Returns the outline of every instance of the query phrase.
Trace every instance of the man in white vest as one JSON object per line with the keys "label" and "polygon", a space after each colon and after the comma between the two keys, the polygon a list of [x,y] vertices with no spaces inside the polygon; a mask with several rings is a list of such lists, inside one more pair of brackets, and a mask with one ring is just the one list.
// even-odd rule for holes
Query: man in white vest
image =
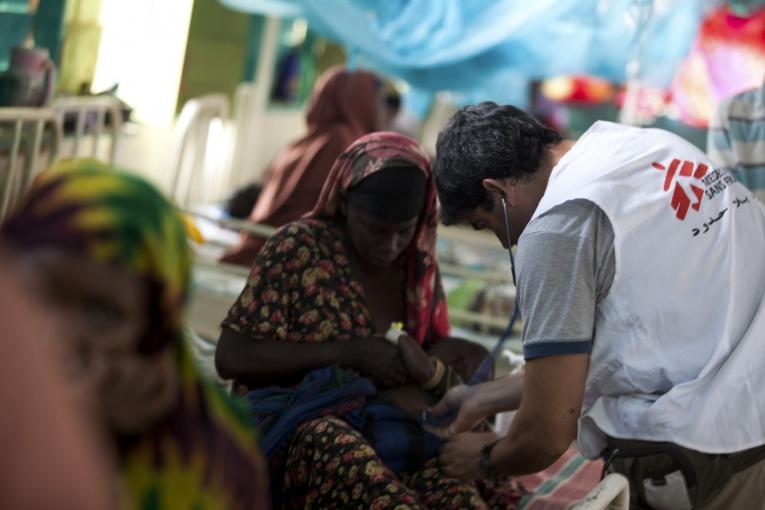
{"label": "man in white vest", "polygon": [[[622,472],[630,479],[633,505],[640,508],[764,508],[765,495],[765,207],[726,171],[715,168],[702,151],[671,133],[597,121],[577,142],[566,140],[517,108],[486,102],[457,111],[439,136],[434,169],[444,222],[491,229],[506,249],[517,244],[517,297],[523,322],[523,346],[526,365],[523,375],[452,390],[433,411],[435,415],[456,412],[456,418],[442,432],[450,437],[439,458],[449,474],[466,478],[532,473],[550,466],[576,439],[584,456],[605,459],[608,471]],[[506,436],[498,440],[492,433],[468,432],[480,418],[517,407],[518,411]]]}

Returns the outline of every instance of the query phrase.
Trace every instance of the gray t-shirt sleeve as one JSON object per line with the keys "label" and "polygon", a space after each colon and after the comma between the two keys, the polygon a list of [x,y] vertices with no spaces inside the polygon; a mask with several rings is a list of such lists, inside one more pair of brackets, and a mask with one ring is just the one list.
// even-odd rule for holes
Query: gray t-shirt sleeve
{"label": "gray t-shirt sleeve", "polygon": [[597,304],[606,297],[614,277],[615,267],[613,242],[614,236],[610,222],[604,212],[595,204],[586,200],[573,200],[557,206],[530,222],[519,239],[517,255],[518,286],[517,293],[524,325],[523,338],[524,357],[528,359],[559,354],[589,353],[592,349]]}

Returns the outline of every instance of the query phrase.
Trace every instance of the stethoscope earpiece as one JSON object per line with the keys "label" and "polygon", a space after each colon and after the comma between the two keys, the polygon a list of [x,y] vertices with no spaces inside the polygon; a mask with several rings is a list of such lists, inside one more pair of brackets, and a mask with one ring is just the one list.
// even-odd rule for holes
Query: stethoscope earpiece
{"label": "stethoscope earpiece", "polygon": [[[505,225],[508,244],[510,244],[510,239],[509,216],[506,200],[504,196],[500,196],[503,208],[504,221]],[[514,287],[517,284],[516,279],[514,258],[512,252],[512,248],[510,245],[508,248],[509,256],[511,264],[511,270],[513,282]]]}

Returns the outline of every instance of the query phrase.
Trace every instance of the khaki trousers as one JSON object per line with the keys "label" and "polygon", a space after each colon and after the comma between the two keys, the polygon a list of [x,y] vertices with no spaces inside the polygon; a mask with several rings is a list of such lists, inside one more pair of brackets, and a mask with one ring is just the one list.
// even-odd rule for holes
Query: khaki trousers
{"label": "khaki trousers", "polygon": [[726,486],[704,506],[702,510],[760,510],[765,509],[765,458],[756,464],[738,473],[734,474]]}

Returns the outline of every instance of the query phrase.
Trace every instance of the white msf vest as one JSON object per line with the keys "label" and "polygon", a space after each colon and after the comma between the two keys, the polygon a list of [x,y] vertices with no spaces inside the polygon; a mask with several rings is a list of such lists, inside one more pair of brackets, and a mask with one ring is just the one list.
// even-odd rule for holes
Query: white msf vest
{"label": "white msf vest", "polygon": [[575,199],[587,199],[598,205],[608,217],[614,230],[615,275],[607,298],[597,307],[594,339],[578,436],[580,447],[587,457],[597,457],[604,447],[603,434],[618,438],[671,442],[706,453],[729,453],[765,444],[765,207],[727,173],[716,169],[700,150],[673,134],[657,129],[640,129],[598,121],[555,166],[534,218],[560,203]]}

